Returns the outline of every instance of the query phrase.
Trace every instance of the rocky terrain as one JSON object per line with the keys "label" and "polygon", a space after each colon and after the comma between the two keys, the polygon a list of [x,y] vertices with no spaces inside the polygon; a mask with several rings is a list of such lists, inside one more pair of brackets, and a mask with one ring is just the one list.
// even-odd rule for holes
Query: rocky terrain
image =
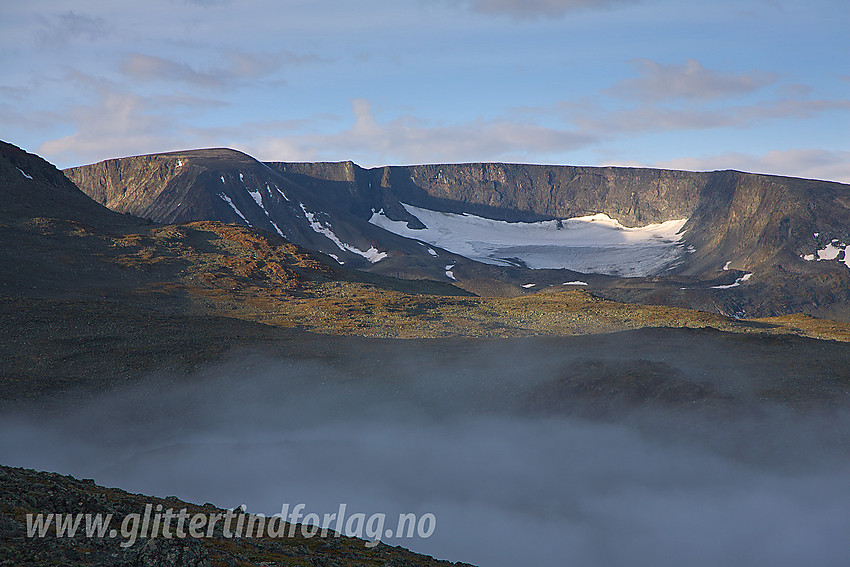
{"label": "rocky terrain", "polygon": [[415,567],[466,565],[437,560],[396,547],[381,545],[367,547],[362,539],[343,537],[303,537],[300,525],[295,528],[293,537],[254,537],[234,538],[236,520],[230,526],[231,531],[226,537],[220,523],[211,537],[199,538],[145,538],[128,546],[122,544],[128,540],[120,537],[84,537],[82,528],[76,537],[57,537],[55,527],[43,537],[28,537],[26,514],[74,514],[81,510],[91,514],[111,514],[113,530],[121,525],[129,514],[143,515],[147,505],[178,511],[184,508],[189,515],[200,514],[207,516],[227,512],[210,504],[200,505],[183,502],[175,498],[154,498],[96,485],[92,480],[80,480],[57,474],[0,466],[0,565],[14,567],[58,565],[194,567],[265,565],[312,565],[369,566],[393,565]]}
{"label": "rocky terrain", "polygon": [[[850,222],[850,188],[838,183],[728,171],[690,172],[631,168],[518,165],[514,164],[455,164],[385,167],[366,170],[352,163],[261,163],[233,150],[200,150],[120,159],[70,169],[64,172],[95,200],[115,210],[165,222],[207,220],[245,223],[281,234],[298,245],[329,254],[348,266],[395,277],[447,281],[480,295],[518,295],[526,292],[525,284],[535,283],[533,291],[571,281],[584,280],[596,296],[634,303],[680,306],[740,317],[777,316],[800,312],[845,321],[849,318],[850,271],[845,264]],[[565,269],[524,269],[521,262],[499,266],[475,262],[451,250],[425,246],[414,235],[426,225],[404,205],[442,212],[473,215],[516,223],[566,219],[602,213],[628,227],[685,219],[677,260],[647,277],[614,277]],[[413,230],[414,239],[402,237],[368,222],[376,212]]]}

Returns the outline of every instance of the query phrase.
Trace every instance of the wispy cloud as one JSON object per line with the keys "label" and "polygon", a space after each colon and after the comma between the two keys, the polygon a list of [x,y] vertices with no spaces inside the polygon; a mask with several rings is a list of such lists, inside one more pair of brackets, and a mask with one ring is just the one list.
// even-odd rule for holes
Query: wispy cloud
{"label": "wispy cloud", "polygon": [[203,87],[220,87],[226,82],[219,73],[198,71],[187,64],[174,61],[161,57],[136,53],[126,56],[121,65],[122,73],[134,80],[141,81],[174,81],[191,84]]}
{"label": "wispy cloud", "polygon": [[150,112],[147,103],[143,98],[132,93],[104,93],[97,107],[78,107],[71,110],[71,117],[76,126],[76,130],[73,134],[44,142],[38,149],[39,153],[50,156],[55,161],[78,163],[89,161],[88,157],[93,155],[118,157],[150,152],[154,149],[161,151],[167,149],[179,149],[179,141],[174,148],[163,148],[161,144],[173,128],[163,116]]}
{"label": "wispy cloud", "polygon": [[271,54],[257,54],[238,52],[226,53],[223,57],[225,64],[207,69],[201,69],[189,64],[158,56],[136,53],[125,56],[121,64],[121,70],[124,75],[136,81],[149,82],[157,81],[171,83],[182,83],[203,88],[223,88],[241,80],[265,78],[274,75],[284,67],[322,61],[319,57],[313,54],[300,54],[285,51]]}
{"label": "wispy cloud", "polygon": [[[352,99],[349,126],[337,127],[345,121],[339,116],[316,116],[298,119],[257,121],[210,127],[190,124],[186,117],[199,109],[224,106],[225,102],[190,94],[173,93],[152,98],[139,96],[116,84],[80,76],[76,79],[96,94],[94,104],[73,106],[67,113],[76,133],[44,143],[40,149],[52,159],[67,163],[93,161],[91,157],[126,155],[198,146],[233,146],[265,160],[332,160],[353,159],[365,166],[402,163],[485,161],[563,162],[563,155],[643,133],[743,127],[766,121],[793,118],[807,118],[833,110],[850,111],[850,101],[785,99],[711,109],[697,107],[671,110],[648,103],[610,113],[602,102],[565,103],[559,108],[524,109],[518,113],[454,123],[440,123],[410,114],[385,118],[365,98]],[[659,163],[653,165],[687,169],[732,168],[843,180],[848,178],[839,153],[802,152],[791,154],[776,153],[758,158],[740,153]]]}
{"label": "wispy cloud", "polygon": [[828,111],[850,111],[850,100],[812,100],[781,99],[769,101],[764,101],[746,105],[732,105],[716,108],[693,107],[683,108],[668,108],[651,105],[643,105],[611,112],[607,112],[599,105],[583,105],[579,113],[570,105],[566,105],[567,111],[575,124],[583,130],[601,134],[607,132],[613,136],[630,133],[699,130],[719,128],[742,127],[769,120],[794,119],[806,119]]}
{"label": "wispy cloud", "polygon": [[62,121],[73,128],[73,134],[45,141],[38,147],[37,151],[59,165],[85,163],[108,157],[117,157],[162,151],[183,149],[199,142],[186,132],[185,119],[203,108],[223,107],[223,102],[187,94],[178,94],[150,96],[142,96],[108,80],[75,73],[70,79],[92,94],[92,103],[71,106],[62,113]]}
{"label": "wispy cloud", "polygon": [[191,5],[196,5],[204,7],[210,7],[230,5],[232,0],[178,0],[183,3]]}
{"label": "wispy cloud", "polygon": [[205,69],[156,55],[149,55],[141,53],[132,53],[124,57],[121,63],[121,72],[127,77],[136,81],[147,82],[180,83],[203,88],[221,88],[232,86],[240,81],[270,78],[287,67],[323,62],[319,56],[311,53],[302,54],[285,51],[274,53],[247,53],[232,51],[221,56],[222,64]]}
{"label": "wispy cloud", "polygon": [[355,121],[350,128],[334,133],[322,135],[288,136],[284,138],[270,138],[255,146],[260,158],[267,159],[360,159],[364,165],[378,165],[382,159],[386,163],[407,163],[477,161],[501,159],[524,159],[582,148],[597,141],[596,136],[583,132],[528,124],[502,119],[479,119],[466,123],[446,125],[433,123],[410,116],[404,116],[382,121],[374,116],[369,102],[364,99],[353,99],[352,106]]}
{"label": "wispy cloud", "polygon": [[624,5],[635,4],[641,0],[465,0],[473,11],[486,14],[492,14],[507,15],[515,19],[528,19],[546,17],[561,17],[569,12],[586,9],[605,9]]}
{"label": "wispy cloud", "polygon": [[775,73],[756,71],[746,74],[729,73],[707,69],[698,61],[689,58],[684,64],[665,65],[648,59],[636,59],[629,62],[641,76],[636,78],[625,78],[608,91],[613,94],[625,98],[635,98],[647,101],[658,101],[668,99],[712,99],[739,95],[753,92],[777,81],[778,77]]}
{"label": "wispy cloud", "polygon": [[737,169],[743,171],[838,181],[844,183],[850,183],[850,151],[832,151],[821,149],[794,149],[772,151],[762,155],[732,152],[709,156],[679,158],[657,162],[651,165],[657,167],[692,170]]}
{"label": "wispy cloud", "polygon": [[59,14],[41,17],[41,27],[36,30],[36,37],[43,44],[64,44],[77,40],[83,40],[94,41],[108,36],[110,32],[106,20],[101,17],[75,13],[73,10]]}

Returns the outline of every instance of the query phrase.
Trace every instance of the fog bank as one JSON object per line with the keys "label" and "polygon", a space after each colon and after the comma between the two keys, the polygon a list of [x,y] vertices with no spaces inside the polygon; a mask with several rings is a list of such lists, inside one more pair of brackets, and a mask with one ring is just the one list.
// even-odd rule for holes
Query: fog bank
{"label": "fog bank", "polygon": [[229,507],[245,504],[249,512],[277,513],[283,503],[306,503],[306,512],[331,513],[345,502],[350,512],[387,513],[389,527],[398,513],[435,514],[437,531],[428,539],[394,539],[387,542],[441,558],[487,566],[728,565],[846,565],[850,557],[850,454],[847,443],[850,421],[844,412],[802,414],[775,407],[729,414],[643,405],[592,419],[576,414],[538,411],[529,401],[534,390],[551,379],[561,363],[539,356],[502,355],[473,347],[462,356],[444,361],[400,354],[352,365],[245,357],[187,378],[157,379],[72,403],[58,411],[6,411],[0,420],[0,453],[4,464],[56,471],[131,491]]}

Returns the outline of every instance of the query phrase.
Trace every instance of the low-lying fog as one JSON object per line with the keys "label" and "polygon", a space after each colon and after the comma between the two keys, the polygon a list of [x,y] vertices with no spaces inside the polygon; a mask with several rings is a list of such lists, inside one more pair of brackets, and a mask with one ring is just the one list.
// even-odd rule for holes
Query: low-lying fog
{"label": "low-lying fog", "polygon": [[560,367],[538,352],[509,352],[492,344],[443,360],[420,355],[390,355],[362,366],[247,356],[190,378],[157,378],[49,413],[33,411],[7,412],[0,420],[0,452],[3,464],[55,471],[130,491],[228,507],[245,504],[249,512],[277,513],[283,503],[306,504],[305,513],[332,513],[344,502],[350,513],[386,513],[389,528],[399,513],[435,514],[437,528],[431,537],[387,541],[441,558],[487,566],[588,566],[847,565],[850,558],[850,455],[845,442],[850,426],[846,414],[802,415],[779,409],[759,411],[757,416],[732,418],[708,412],[637,410],[604,420],[536,413],[527,405],[528,393]]}

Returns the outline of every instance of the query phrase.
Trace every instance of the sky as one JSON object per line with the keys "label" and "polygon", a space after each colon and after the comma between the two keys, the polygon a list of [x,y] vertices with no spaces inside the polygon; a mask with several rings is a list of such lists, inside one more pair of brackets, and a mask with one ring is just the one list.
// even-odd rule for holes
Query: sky
{"label": "sky", "polygon": [[694,170],[731,169],[850,182],[850,3],[843,0],[391,0],[149,0],[143,3],[99,0],[3,0],[0,11],[0,138],[37,154],[62,168],[125,156],[204,147],[232,147],[266,161],[354,161],[363,166],[486,161],[582,165],[646,166]]}

